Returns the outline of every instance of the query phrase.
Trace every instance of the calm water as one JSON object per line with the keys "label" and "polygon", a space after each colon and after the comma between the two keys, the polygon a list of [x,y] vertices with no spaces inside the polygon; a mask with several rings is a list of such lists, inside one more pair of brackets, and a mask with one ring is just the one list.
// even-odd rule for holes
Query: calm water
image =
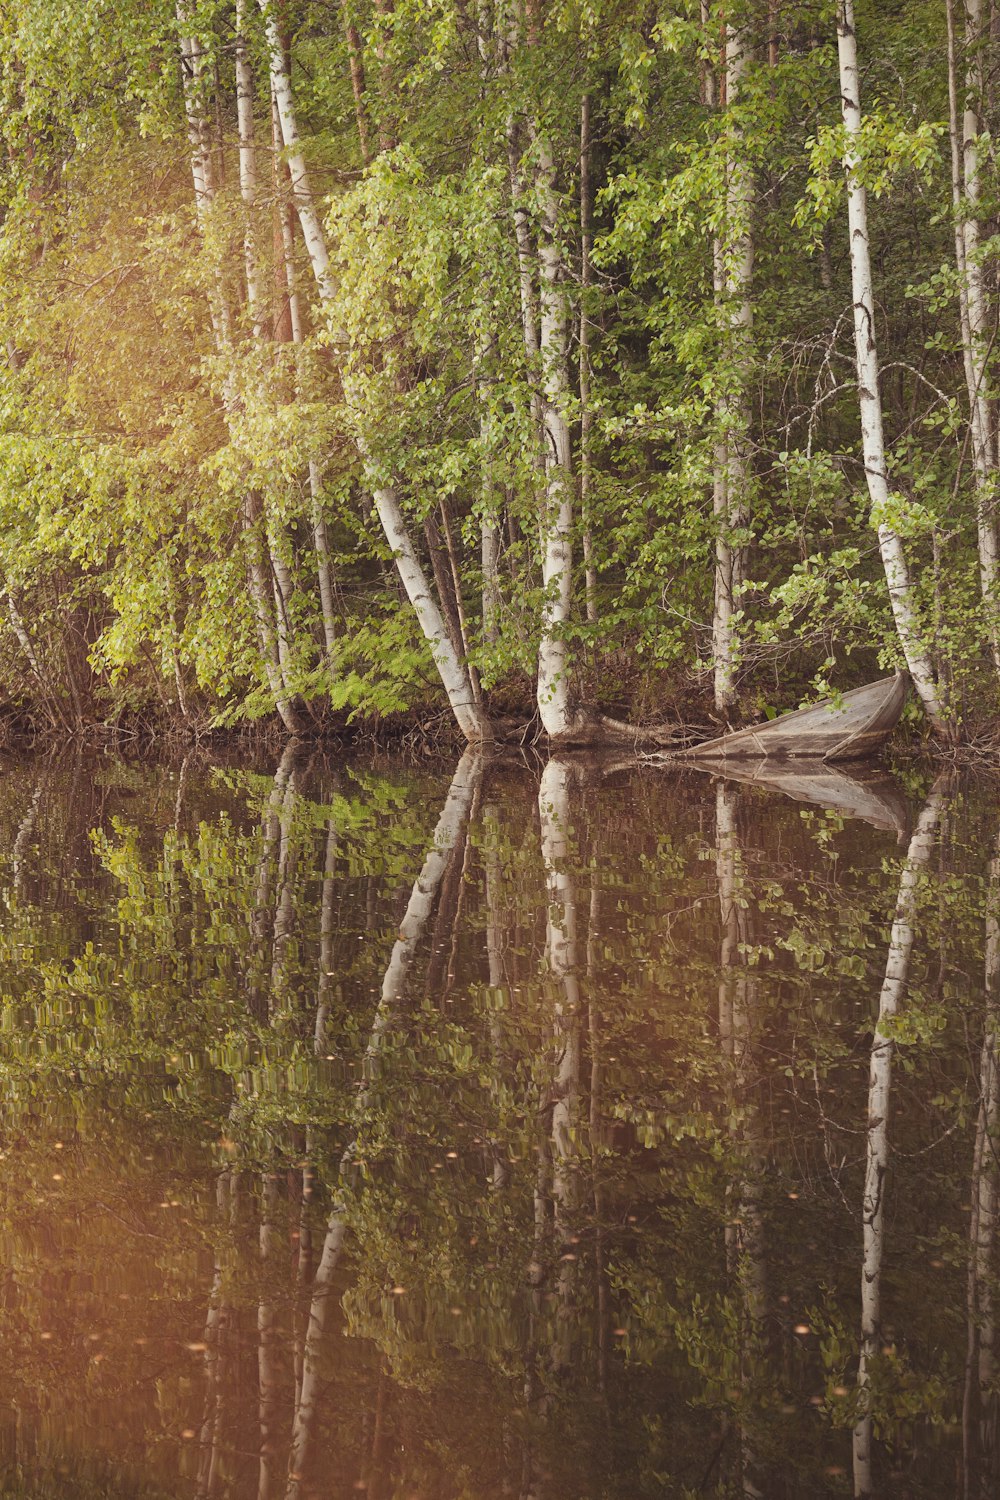
{"label": "calm water", "polygon": [[110,758],[7,761],[0,779],[0,1494],[14,1496],[587,1500],[663,1496],[994,1496],[998,1480],[996,1283],[1000,1093],[993,1039],[1000,1012],[1000,783],[908,781],[779,789],[594,761],[421,767],[285,757],[280,764],[136,764]]}

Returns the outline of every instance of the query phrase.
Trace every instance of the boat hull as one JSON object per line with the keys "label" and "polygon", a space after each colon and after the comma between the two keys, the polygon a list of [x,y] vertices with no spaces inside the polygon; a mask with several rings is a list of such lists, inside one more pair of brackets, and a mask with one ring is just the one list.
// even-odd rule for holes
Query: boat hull
{"label": "boat hull", "polygon": [[827,762],[858,760],[874,755],[881,749],[898,722],[906,700],[908,680],[905,672],[845,693],[838,704],[814,705],[682,751],[680,758],[711,761],[792,760],[804,759]]}

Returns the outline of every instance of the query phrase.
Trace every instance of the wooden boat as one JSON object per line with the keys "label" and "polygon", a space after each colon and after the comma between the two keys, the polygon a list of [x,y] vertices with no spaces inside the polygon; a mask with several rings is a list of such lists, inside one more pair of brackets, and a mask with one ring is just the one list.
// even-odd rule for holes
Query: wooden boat
{"label": "wooden boat", "polygon": [[838,704],[824,703],[797,710],[675,753],[677,758],[718,761],[779,760],[807,759],[828,762],[860,759],[878,752],[899,721],[907,694],[907,675],[902,672],[843,694]]}

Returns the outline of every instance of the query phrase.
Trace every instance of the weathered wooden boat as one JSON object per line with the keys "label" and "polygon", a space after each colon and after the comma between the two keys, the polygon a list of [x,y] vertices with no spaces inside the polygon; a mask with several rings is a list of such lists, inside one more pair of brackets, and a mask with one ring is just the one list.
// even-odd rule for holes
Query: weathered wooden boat
{"label": "weathered wooden boat", "polygon": [[905,704],[908,676],[902,672],[843,694],[838,701],[809,706],[674,753],[676,758],[717,761],[782,760],[808,759],[829,762],[853,760],[871,756],[881,748],[897,724]]}

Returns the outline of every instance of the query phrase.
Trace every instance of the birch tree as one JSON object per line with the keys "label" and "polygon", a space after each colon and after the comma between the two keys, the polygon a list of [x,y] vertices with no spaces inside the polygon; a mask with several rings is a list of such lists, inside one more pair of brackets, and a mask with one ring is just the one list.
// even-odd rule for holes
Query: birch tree
{"label": "birch tree", "polygon": [[838,53],[842,115],[846,136],[844,166],[847,182],[848,218],[858,394],[864,463],[873,525],[877,528],[879,546],[894,622],[910,675],[933,728],[942,735],[948,732],[935,673],[922,628],[904,547],[893,520],[893,499],[889,485],[884,434],[869,236],[867,190],[862,176],[859,140],[863,125],[853,0],[838,0]]}
{"label": "birch tree", "polygon": [[[430,650],[456,720],[466,740],[473,744],[493,737],[491,727],[481,705],[477,703],[467,663],[461,657],[449,635],[440,607],[433,595],[409,531],[395,485],[379,477],[366,440],[360,435],[356,440],[371,483],[375,506],[401,581]],[[335,300],[336,289],[322,220],[314,197],[300,141],[289,74],[276,9],[266,0],[259,0],[265,21],[272,87],[295,206],[321,302],[329,313]],[[364,395],[345,367],[342,372],[348,404],[360,403]]]}
{"label": "birch tree", "polygon": [[[285,728],[293,735],[301,729],[301,716],[286,687],[283,658],[287,659],[287,638],[284,614],[287,599],[281,591],[272,553],[264,548],[262,536],[262,505],[260,495],[250,487],[244,496],[242,521],[247,550],[250,593],[268,685]],[[176,9],[180,38],[183,95],[188,131],[197,220],[203,241],[210,243],[217,190],[211,126],[207,111],[209,71],[205,53],[183,2]],[[252,238],[252,212],[255,194],[255,173],[252,134],[252,99],[248,108],[246,66],[239,67],[237,88],[240,131],[240,181],[247,216],[244,236],[245,274],[251,314],[256,326],[259,307],[259,287]],[[236,409],[236,392],[232,376],[233,328],[221,272],[217,266],[213,268],[208,302],[216,348],[228,367],[224,375],[224,396],[228,422],[233,423]]]}
{"label": "birch tree", "polygon": [[971,420],[971,444],[975,481],[975,501],[980,583],[994,663],[1000,672],[1000,621],[998,617],[997,582],[998,556],[996,523],[994,515],[997,460],[997,440],[988,384],[987,358],[990,344],[988,297],[982,262],[980,108],[984,90],[983,55],[985,32],[981,0],[971,0],[965,7],[966,70],[964,108],[959,115],[958,100],[956,43],[952,0],[946,0],[948,63],[949,124],[953,213],[963,361]]}
{"label": "birch tree", "polygon": [[533,145],[535,191],[540,222],[538,249],[540,379],[544,441],[545,487],[540,522],[544,598],[541,611],[537,683],[538,712],[547,733],[554,742],[573,736],[575,716],[572,702],[569,649],[566,632],[571,618],[573,589],[572,564],[573,505],[575,486],[572,441],[568,413],[570,394],[568,370],[570,306],[560,240],[560,202],[556,184],[556,168],[550,143],[536,123]]}
{"label": "birch tree", "polygon": [[725,715],[735,706],[735,674],[738,645],[734,616],[739,608],[739,590],[745,578],[746,530],[749,512],[749,492],[752,480],[749,453],[749,390],[753,312],[752,289],[754,251],[752,225],[754,182],[739,112],[743,82],[748,63],[748,43],[743,27],[730,21],[725,24],[726,138],[724,228],[714,247],[714,272],[724,331],[723,389],[716,408],[720,431],[714,486],[716,553],[713,624],[713,659],[715,710]]}

